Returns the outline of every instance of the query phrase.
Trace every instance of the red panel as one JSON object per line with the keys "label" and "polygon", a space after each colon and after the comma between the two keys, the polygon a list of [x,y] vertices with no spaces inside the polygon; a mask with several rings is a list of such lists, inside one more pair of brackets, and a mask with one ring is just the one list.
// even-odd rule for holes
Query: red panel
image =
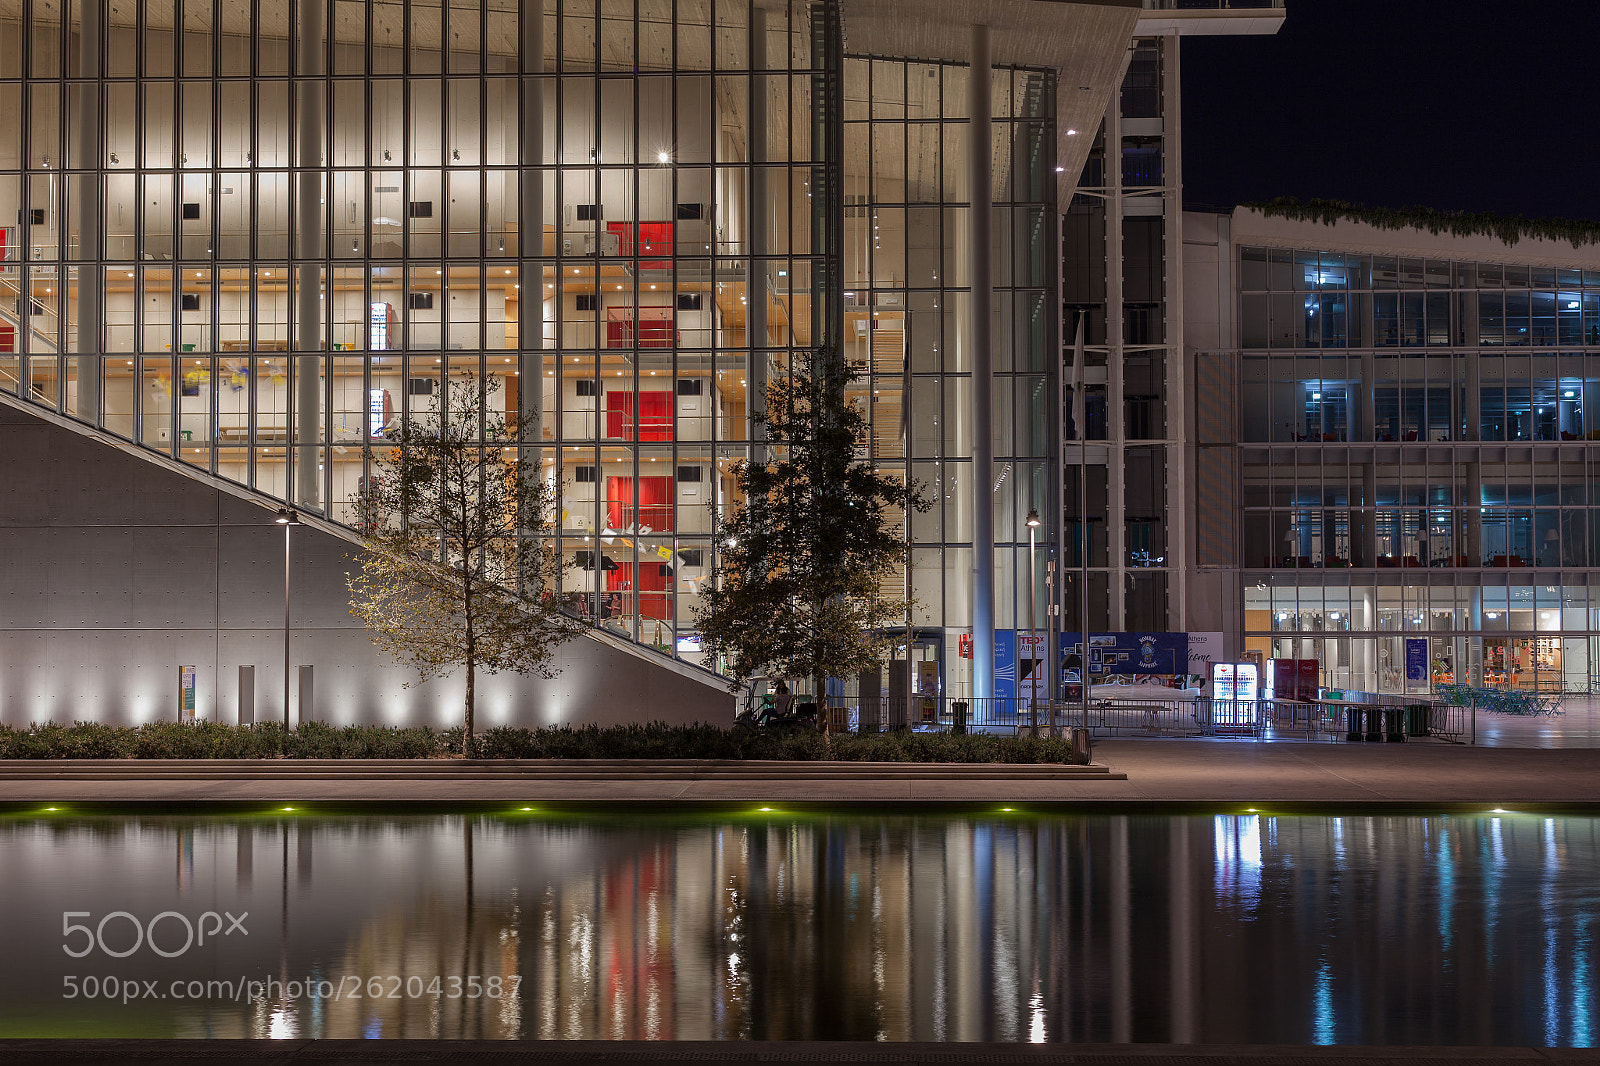
{"label": "red panel", "polygon": [[[636,223],[614,222],[606,223],[607,230],[619,236],[619,254],[623,256],[672,255],[674,245],[674,223],[669,221]],[[670,262],[665,260],[640,261],[639,269],[670,269]]]}
{"label": "red panel", "polygon": [[16,336],[15,327],[9,324],[0,324],[0,352],[16,352]]}
{"label": "red panel", "polygon": [[635,416],[634,395],[630,392],[619,390],[606,393],[606,435],[611,438],[619,438],[631,441],[671,441],[673,432],[673,394],[670,390],[641,392],[639,398],[638,417]]}
{"label": "red panel", "polygon": [[667,348],[672,346],[676,339],[673,308],[665,306],[615,306],[607,308],[606,348]]}
{"label": "red panel", "polygon": [[635,439],[637,427],[633,405],[633,392],[620,391],[606,392],[606,436],[612,438]]}
{"label": "red panel", "polygon": [[645,477],[638,479],[637,488],[634,479],[626,477],[608,477],[606,483],[606,507],[607,525],[617,530],[648,527],[655,532],[672,532],[673,520],[671,499],[673,478],[669,477]]}

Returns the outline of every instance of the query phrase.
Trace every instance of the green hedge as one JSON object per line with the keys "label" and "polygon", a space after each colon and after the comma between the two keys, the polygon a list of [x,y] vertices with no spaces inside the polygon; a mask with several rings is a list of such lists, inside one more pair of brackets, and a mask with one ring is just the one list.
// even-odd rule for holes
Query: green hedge
{"label": "green hedge", "polygon": [[[814,731],[760,733],[702,724],[681,726],[653,723],[602,728],[591,726],[531,730],[501,726],[478,734],[477,749],[482,758],[573,759],[833,760],[935,763],[1064,763],[1070,761],[1071,743],[1061,739],[909,732],[835,735],[828,744]],[[69,726],[50,724],[19,729],[0,725],[0,759],[118,759],[204,758],[261,759],[278,757],[336,759],[445,757],[461,750],[461,730],[305,724],[287,734],[274,722],[242,727],[213,723],[152,723],[136,727],[118,727],[82,722]]]}
{"label": "green hedge", "polygon": [[1459,237],[1490,236],[1512,247],[1524,238],[1568,242],[1575,250],[1589,244],[1600,243],[1600,222],[1569,219],[1535,219],[1484,212],[1439,211],[1429,207],[1369,208],[1343,201],[1322,199],[1301,200],[1282,197],[1268,201],[1240,204],[1265,216],[1334,225],[1341,221],[1365,223],[1384,230],[1419,229],[1436,235],[1447,234]]}
{"label": "green hedge", "polygon": [[184,723],[160,722],[130,728],[80,722],[68,727],[51,723],[18,729],[0,725],[0,759],[149,759],[178,758],[265,759],[284,754],[296,758],[420,758],[445,754],[452,739],[459,750],[460,730],[441,733],[424,727],[405,729],[363,726],[334,727],[321,723],[308,723],[287,734],[276,722],[240,727],[211,722]]}
{"label": "green hedge", "polygon": [[725,729],[710,725],[676,726],[653,723],[602,728],[591,726],[534,730],[502,728],[488,730],[478,738],[480,756],[491,758],[645,758],[814,761],[826,759],[856,761],[961,763],[1068,763],[1071,743],[1058,739],[967,734],[897,732],[874,734],[837,734],[829,742],[812,730],[764,732]]}

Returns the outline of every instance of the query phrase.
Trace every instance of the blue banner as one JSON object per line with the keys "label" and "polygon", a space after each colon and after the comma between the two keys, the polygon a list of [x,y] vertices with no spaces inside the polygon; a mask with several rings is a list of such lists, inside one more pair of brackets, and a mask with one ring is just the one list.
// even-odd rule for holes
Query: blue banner
{"label": "blue banner", "polygon": [[[1159,674],[1170,675],[1188,672],[1188,633],[1089,633],[1089,675]],[[1081,633],[1061,633],[1059,637],[1062,662],[1070,655],[1080,655]]]}
{"label": "blue banner", "polygon": [[1428,655],[1428,638],[1405,638],[1405,662],[1406,680],[1408,684],[1425,684],[1428,679],[1427,665]]}
{"label": "blue banner", "polygon": [[997,698],[1008,700],[1017,696],[1017,670],[1016,635],[1014,630],[1004,629],[996,629],[995,634],[994,663],[994,694]]}

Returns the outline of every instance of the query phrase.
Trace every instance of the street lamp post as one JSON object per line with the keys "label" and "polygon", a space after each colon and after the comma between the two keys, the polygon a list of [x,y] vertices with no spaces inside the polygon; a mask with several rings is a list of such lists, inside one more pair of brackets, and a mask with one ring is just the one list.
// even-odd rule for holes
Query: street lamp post
{"label": "street lamp post", "polygon": [[1029,633],[1030,640],[1029,655],[1033,666],[1029,674],[1030,731],[1032,736],[1038,737],[1037,697],[1039,660],[1037,654],[1035,587],[1036,581],[1035,556],[1036,534],[1041,521],[1036,509],[1030,508],[1026,519],[1029,535],[1029,573],[1027,585],[1028,589]]}
{"label": "street lamp post", "polygon": [[283,689],[284,693],[283,708],[284,744],[287,745],[287,737],[290,726],[290,696],[291,692],[290,657],[291,616],[290,612],[291,542],[291,528],[301,524],[297,512],[290,508],[280,508],[275,521],[284,527],[284,672]]}

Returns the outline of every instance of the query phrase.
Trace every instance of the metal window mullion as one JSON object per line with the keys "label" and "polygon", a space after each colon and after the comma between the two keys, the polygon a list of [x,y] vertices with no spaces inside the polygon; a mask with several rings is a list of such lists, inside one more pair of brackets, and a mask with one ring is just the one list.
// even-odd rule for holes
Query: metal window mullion
{"label": "metal window mullion", "polygon": [[[671,495],[669,503],[672,526],[670,546],[674,577],[668,600],[670,608],[671,656],[677,659],[678,601],[678,583],[676,579],[676,565],[678,558],[678,534],[682,527],[679,512],[678,466],[680,457],[680,436],[678,422],[677,384],[681,369],[680,332],[676,328],[679,297],[679,242],[677,205],[681,194],[679,165],[680,147],[678,80],[676,76],[671,79],[669,128],[671,149],[671,194],[669,198],[672,227],[670,300],[672,315],[672,346],[668,380],[671,453],[669,460]],[[671,23],[670,70],[678,71],[677,0],[672,0]],[[714,84],[711,96],[715,99]]]}

